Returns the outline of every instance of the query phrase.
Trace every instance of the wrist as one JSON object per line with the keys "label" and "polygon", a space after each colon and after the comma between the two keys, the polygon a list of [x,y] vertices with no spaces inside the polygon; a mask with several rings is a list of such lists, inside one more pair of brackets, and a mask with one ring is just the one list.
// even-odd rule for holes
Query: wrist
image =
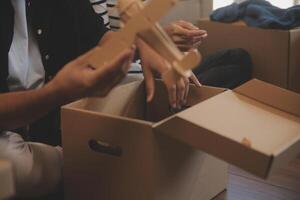
{"label": "wrist", "polygon": [[68,103],[72,100],[68,100],[68,99],[65,92],[64,93],[61,87],[60,87],[52,81],[47,84],[46,84],[44,88],[42,88],[43,92],[47,97],[49,100],[49,101],[58,106],[60,106]]}

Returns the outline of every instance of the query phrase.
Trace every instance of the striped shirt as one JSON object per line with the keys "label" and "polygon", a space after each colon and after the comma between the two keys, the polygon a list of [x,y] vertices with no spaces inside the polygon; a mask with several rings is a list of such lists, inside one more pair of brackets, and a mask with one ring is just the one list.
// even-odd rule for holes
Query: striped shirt
{"label": "striped shirt", "polygon": [[[116,6],[118,2],[118,0],[90,0],[96,13],[104,19],[104,23],[105,22],[109,23],[107,25],[112,31],[116,31],[120,29],[120,17],[117,9]],[[141,0],[144,1],[148,1],[146,0]]]}
{"label": "striped shirt", "polygon": [[103,18],[105,26],[108,28],[110,28],[110,23],[108,15],[107,0],[90,0],[90,2],[92,5],[95,12],[98,16]]}
{"label": "striped shirt", "polygon": [[[93,8],[97,15],[103,18],[105,25],[113,31],[118,31],[120,28],[120,17],[118,11],[116,7],[118,0],[90,0],[91,4],[92,4]],[[130,67],[129,73],[142,73],[141,65],[140,64],[140,60],[136,60],[135,62],[131,64],[131,69]],[[141,0],[144,1],[148,1],[146,0]]]}

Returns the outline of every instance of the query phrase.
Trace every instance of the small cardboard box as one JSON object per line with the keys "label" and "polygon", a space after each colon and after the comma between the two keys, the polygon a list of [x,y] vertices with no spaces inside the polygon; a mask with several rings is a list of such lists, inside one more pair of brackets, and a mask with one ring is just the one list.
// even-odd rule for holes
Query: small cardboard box
{"label": "small cardboard box", "polygon": [[192,87],[188,101],[191,106],[185,110],[175,114],[169,111],[166,92],[162,83],[157,82],[154,101],[148,106],[145,102],[145,93],[143,83],[137,82],[115,88],[105,99],[85,99],[66,106],[62,110],[62,124],[65,167],[65,190],[67,199],[96,199],[101,198],[107,200],[127,199],[134,200],[147,199],[155,200],[210,199],[225,188],[226,182],[226,164],[202,152],[205,152],[244,169],[258,176],[265,178],[275,169],[285,164],[300,153],[300,95],[257,80],[253,80],[232,91],[225,91],[221,89],[205,87],[200,88]]}
{"label": "small cardboard box", "polygon": [[[157,134],[155,126],[164,119],[173,114],[169,109],[168,99],[164,86],[161,82],[156,82],[156,91],[153,103],[146,106],[144,84],[141,80],[116,87],[106,98],[85,99],[66,106],[62,110],[62,122],[64,157],[64,166],[65,196],[67,200],[85,199],[94,200],[98,199],[109,200],[180,200],[184,199],[199,200],[209,200],[225,189],[227,182],[227,173],[228,165],[224,162],[203,152],[161,134]],[[224,91],[224,89],[206,87],[198,88],[191,86],[189,102],[192,106]]]}
{"label": "small cardboard box", "polygon": [[259,79],[276,85],[285,88],[298,92],[300,92],[300,80],[298,76],[300,73],[300,29],[296,29],[288,31],[280,30],[271,30],[248,27],[243,23],[226,24],[224,23],[213,22],[203,18],[198,24],[200,28],[208,31],[209,36],[203,43],[200,48],[201,54],[208,55],[220,50],[228,48],[242,48],[246,50],[251,54],[254,66],[254,77]]}

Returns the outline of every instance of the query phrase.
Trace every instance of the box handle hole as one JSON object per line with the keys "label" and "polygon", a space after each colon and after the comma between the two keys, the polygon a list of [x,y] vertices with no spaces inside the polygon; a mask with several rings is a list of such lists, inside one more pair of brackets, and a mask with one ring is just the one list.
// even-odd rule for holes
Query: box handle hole
{"label": "box handle hole", "polygon": [[109,144],[98,140],[92,139],[88,142],[88,144],[91,150],[95,152],[100,153],[106,154],[112,156],[121,157],[122,155],[122,151],[121,147],[117,146],[113,146]]}

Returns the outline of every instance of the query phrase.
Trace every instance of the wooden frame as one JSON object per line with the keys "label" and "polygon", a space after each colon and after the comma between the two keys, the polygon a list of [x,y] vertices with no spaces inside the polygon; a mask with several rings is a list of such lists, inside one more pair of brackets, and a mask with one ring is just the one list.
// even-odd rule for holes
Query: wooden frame
{"label": "wooden frame", "polygon": [[164,80],[174,82],[179,77],[176,75],[187,77],[191,75],[191,69],[198,65],[201,60],[201,55],[197,50],[191,51],[186,54],[182,53],[176,46],[160,25],[157,22],[162,16],[176,4],[177,0],[153,0],[145,7],[140,0],[120,0],[118,7],[120,11],[121,17],[124,23],[125,24],[121,30],[114,35],[114,39],[104,44],[96,49],[94,54],[89,58],[89,62],[93,67],[98,68],[102,66],[103,64],[111,62],[115,57],[125,49],[130,47],[134,43],[137,36],[143,40],[153,49],[165,58],[165,59],[172,67],[170,71],[163,76]]}

